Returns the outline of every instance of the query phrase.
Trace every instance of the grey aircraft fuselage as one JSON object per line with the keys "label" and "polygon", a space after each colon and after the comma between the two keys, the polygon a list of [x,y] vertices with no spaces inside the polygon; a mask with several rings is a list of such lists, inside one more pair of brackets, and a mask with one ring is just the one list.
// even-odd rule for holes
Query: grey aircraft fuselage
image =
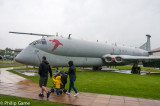
{"label": "grey aircraft fuselage", "polygon": [[[75,66],[80,66],[84,67],[91,66],[104,66],[111,65],[114,63],[106,62],[104,58],[106,57],[104,56],[116,55],[120,55],[139,56],[149,56],[148,51],[137,48],[132,48],[120,46],[105,44],[97,42],[93,42],[78,40],[70,38],[64,38],[58,37],[54,36],[56,37],[49,37],[43,38],[39,40],[33,42],[27,47],[19,54],[18,53],[17,57],[14,59],[18,62],[30,65],[39,66],[39,65],[41,62],[41,58],[44,56],[46,56],[47,60],[50,64],[50,65],[54,67],[57,67],[62,66],[60,67],[68,66],[68,61],[72,60],[73,61],[74,61]],[[125,63],[121,64],[120,63],[116,65],[122,65],[127,64],[129,63]]]}

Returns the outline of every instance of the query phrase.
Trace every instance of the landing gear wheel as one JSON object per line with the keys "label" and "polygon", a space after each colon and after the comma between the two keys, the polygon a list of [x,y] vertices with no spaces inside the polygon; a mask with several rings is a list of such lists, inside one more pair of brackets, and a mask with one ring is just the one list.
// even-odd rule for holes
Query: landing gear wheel
{"label": "landing gear wheel", "polygon": [[102,67],[93,67],[94,72],[95,71],[102,70]]}

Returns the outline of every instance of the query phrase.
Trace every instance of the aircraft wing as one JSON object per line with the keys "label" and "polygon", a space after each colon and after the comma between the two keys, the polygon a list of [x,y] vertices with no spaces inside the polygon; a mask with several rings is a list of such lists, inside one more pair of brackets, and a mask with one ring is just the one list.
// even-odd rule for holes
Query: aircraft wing
{"label": "aircraft wing", "polygon": [[106,55],[102,57],[104,58],[104,60],[108,63],[113,62],[113,61],[117,63],[131,63],[142,62],[145,68],[146,67],[160,67],[160,56],[137,56],[123,55]]}
{"label": "aircraft wing", "polygon": [[130,61],[146,61],[144,62],[153,61],[160,61],[160,56],[136,56],[122,55],[117,55],[115,58],[116,63],[117,62]]}

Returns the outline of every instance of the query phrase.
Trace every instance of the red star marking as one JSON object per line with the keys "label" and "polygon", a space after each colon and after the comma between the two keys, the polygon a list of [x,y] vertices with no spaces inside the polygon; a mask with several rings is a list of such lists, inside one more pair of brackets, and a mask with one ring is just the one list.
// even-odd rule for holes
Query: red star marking
{"label": "red star marking", "polygon": [[55,39],[53,40],[49,40],[50,42],[55,43],[54,47],[53,47],[52,51],[56,50],[56,49],[59,45],[63,46],[64,45],[57,40]]}

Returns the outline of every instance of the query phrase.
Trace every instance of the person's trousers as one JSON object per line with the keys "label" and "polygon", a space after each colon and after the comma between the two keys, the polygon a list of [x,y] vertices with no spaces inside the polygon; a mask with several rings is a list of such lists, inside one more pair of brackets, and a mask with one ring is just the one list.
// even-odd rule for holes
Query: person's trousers
{"label": "person's trousers", "polygon": [[72,87],[76,94],[77,92],[77,91],[74,85],[74,81],[76,80],[76,77],[71,77],[70,79],[69,90],[69,94],[71,90],[72,89]]}
{"label": "person's trousers", "polygon": [[59,94],[59,90],[60,89],[56,88],[57,97]]}

